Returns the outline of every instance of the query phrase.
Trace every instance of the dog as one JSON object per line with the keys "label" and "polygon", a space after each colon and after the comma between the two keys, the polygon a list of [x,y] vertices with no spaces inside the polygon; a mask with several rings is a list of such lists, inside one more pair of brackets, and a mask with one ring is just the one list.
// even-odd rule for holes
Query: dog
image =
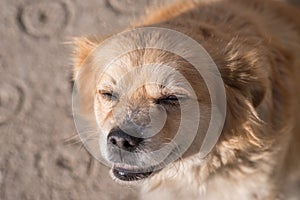
{"label": "dog", "polygon": [[[79,104],[81,111],[95,128],[99,145],[97,151],[112,168],[111,175],[119,184],[135,184],[141,186],[141,199],[197,199],[214,200],[218,199],[231,200],[274,200],[291,198],[285,191],[300,180],[295,178],[300,172],[300,166],[297,158],[300,148],[300,84],[298,80],[300,76],[300,11],[283,2],[271,0],[187,0],[174,3],[149,12],[146,16],[127,29],[127,36],[121,39],[113,38],[105,43],[107,37],[101,38],[84,37],[75,39],[74,68],[74,78],[80,98]],[[172,52],[153,48],[137,48],[129,52],[123,51],[129,46],[165,46],[179,47],[184,41],[178,40],[171,44],[167,42],[169,38],[158,31],[147,38],[129,31],[131,30],[155,27],[161,30],[171,30],[184,34],[204,47],[217,67],[224,88],[226,111],[220,135],[208,153],[200,157],[200,146],[204,143],[203,135],[208,129],[213,110],[211,95],[204,76],[200,75],[193,65],[185,58]],[[189,138],[190,130],[195,124],[199,126],[193,141],[184,149],[185,138]],[[183,127],[184,137],[177,142],[173,142],[180,127],[182,117],[185,113],[186,123]],[[199,121],[196,120],[197,113],[192,105],[196,105],[201,109]],[[180,51],[192,51],[197,58],[197,53],[191,48],[186,47]],[[115,55],[120,55],[111,64],[107,64]],[[157,153],[163,147],[166,153]]]}

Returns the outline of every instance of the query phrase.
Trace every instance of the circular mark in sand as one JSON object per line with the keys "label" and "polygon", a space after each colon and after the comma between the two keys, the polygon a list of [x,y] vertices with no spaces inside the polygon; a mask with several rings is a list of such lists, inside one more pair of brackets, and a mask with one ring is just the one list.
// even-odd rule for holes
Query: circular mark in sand
{"label": "circular mark in sand", "polygon": [[138,0],[140,1],[132,0],[107,0],[109,5],[116,11],[121,13],[124,14],[128,14],[137,13],[144,9],[145,6],[149,4],[149,0]]}
{"label": "circular mark in sand", "polygon": [[16,84],[10,84],[6,82],[0,82],[0,125],[1,125],[13,119],[22,110],[24,103],[25,97],[25,93],[23,89],[23,88]]}
{"label": "circular mark in sand", "polygon": [[20,16],[20,20],[21,24],[26,32],[32,36],[41,37],[48,37],[58,33],[62,31],[67,25],[72,17],[72,13],[69,4],[65,2],[47,1],[49,2],[40,2],[33,4],[25,5],[21,11]]}

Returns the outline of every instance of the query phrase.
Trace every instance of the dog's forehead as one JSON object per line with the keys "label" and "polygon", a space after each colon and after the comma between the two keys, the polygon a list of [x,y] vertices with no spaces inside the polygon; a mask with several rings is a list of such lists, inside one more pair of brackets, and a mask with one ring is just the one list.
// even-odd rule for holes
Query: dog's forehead
{"label": "dog's forehead", "polygon": [[99,84],[106,85],[111,85],[111,87],[118,88],[123,91],[126,91],[130,89],[137,89],[142,87],[151,88],[157,88],[159,89],[164,88],[168,88],[172,89],[179,88],[188,88],[188,83],[184,76],[176,69],[166,64],[154,63],[147,64],[143,64],[139,66],[135,66],[122,62],[120,63],[116,63],[108,67],[102,72],[101,77]]}

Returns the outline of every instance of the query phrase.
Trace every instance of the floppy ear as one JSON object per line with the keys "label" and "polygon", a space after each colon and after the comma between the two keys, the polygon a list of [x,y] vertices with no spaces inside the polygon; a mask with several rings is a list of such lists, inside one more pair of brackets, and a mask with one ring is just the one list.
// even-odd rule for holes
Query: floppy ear
{"label": "floppy ear", "polygon": [[270,64],[267,60],[267,53],[257,41],[253,45],[252,41],[231,41],[227,48],[225,66],[221,69],[221,73],[224,81],[227,86],[239,91],[252,105],[255,108],[260,105],[265,96],[265,93],[269,83],[268,75],[270,72]]}
{"label": "floppy ear", "polygon": [[94,38],[81,37],[79,38],[74,38],[72,43],[75,47],[73,53],[74,66],[73,67],[73,78],[74,80],[77,78],[78,74],[79,70],[80,71],[83,64],[86,59],[96,47],[97,46],[99,42]]}
{"label": "floppy ear", "polygon": [[[292,100],[291,95],[294,88],[291,82],[292,70],[288,67],[290,63],[290,55],[285,52],[284,49],[276,44],[270,44],[254,38],[256,42],[248,38],[247,40],[231,42],[225,52],[226,58],[222,66],[220,64],[220,71],[225,84],[227,99],[227,109],[225,126],[224,130],[228,130],[233,134],[240,136],[247,136],[247,141],[251,141],[251,144],[259,147],[267,145],[274,141],[274,134],[279,134],[286,128],[290,128],[290,123],[287,123],[287,119],[291,117],[291,106],[288,106]],[[264,126],[270,126],[272,130],[265,131]]]}
{"label": "floppy ear", "polygon": [[73,38],[72,44],[75,46],[73,52],[73,79],[77,89],[78,93],[76,97],[78,101],[79,110],[81,115],[88,117],[92,116],[93,112],[93,102],[95,89],[95,84],[94,77],[95,75],[91,69],[92,63],[90,57],[93,51],[97,46],[99,44],[96,39],[90,38],[83,37],[79,38]]}
{"label": "floppy ear", "polygon": [[263,44],[256,41],[252,41],[249,39],[243,40],[233,39],[227,46],[224,52],[224,61],[219,67],[221,75],[225,85],[227,102],[226,123],[225,121],[226,130],[232,130],[236,128],[238,124],[242,124],[248,121],[252,121],[251,125],[260,124],[262,116],[258,113],[268,102],[264,101],[269,94],[268,93],[270,86],[270,81],[269,76],[271,72],[271,64],[268,57],[269,52]]}

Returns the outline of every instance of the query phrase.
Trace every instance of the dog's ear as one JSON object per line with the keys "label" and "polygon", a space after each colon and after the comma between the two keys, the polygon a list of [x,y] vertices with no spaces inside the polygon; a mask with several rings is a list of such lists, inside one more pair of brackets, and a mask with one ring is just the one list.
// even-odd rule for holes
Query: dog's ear
{"label": "dog's ear", "polygon": [[270,65],[266,59],[266,52],[264,52],[263,48],[255,47],[255,44],[253,44],[248,40],[249,46],[244,43],[246,42],[237,41],[239,42],[232,41],[228,46],[224,65],[221,69],[222,78],[227,86],[239,91],[245,98],[247,100],[251,103],[254,108],[260,105],[260,104],[264,98],[267,87],[269,81],[268,76],[270,68]]}
{"label": "dog's ear", "polygon": [[227,104],[227,109],[225,126],[224,130],[235,130],[238,124],[242,124],[252,119],[253,124],[260,124],[263,116],[258,113],[265,105],[264,101],[268,95],[270,84],[269,73],[270,75],[270,62],[267,60],[268,54],[266,49],[265,51],[263,46],[257,47],[254,42],[248,41],[233,40],[227,47],[223,53],[224,57],[222,63],[218,64],[222,78],[224,82],[226,92]]}
{"label": "dog's ear", "polygon": [[76,84],[76,87],[78,91],[77,99],[80,112],[81,115],[90,116],[93,111],[93,101],[95,89],[95,85],[94,74],[91,68],[92,63],[91,63],[91,56],[93,51],[97,46],[99,44],[97,40],[92,38],[80,37],[82,38],[73,38],[72,45],[74,46],[73,53],[73,79]]}
{"label": "dog's ear", "polygon": [[72,43],[74,46],[73,56],[74,64],[73,70],[74,70],[73,77],[74,81],[76,79],[77,75],[81,68],[84,62],[88,57],[91,53],[96,47],[98,45],[98,41],[94,38],[81,37],[79,38],[74,38]]}

